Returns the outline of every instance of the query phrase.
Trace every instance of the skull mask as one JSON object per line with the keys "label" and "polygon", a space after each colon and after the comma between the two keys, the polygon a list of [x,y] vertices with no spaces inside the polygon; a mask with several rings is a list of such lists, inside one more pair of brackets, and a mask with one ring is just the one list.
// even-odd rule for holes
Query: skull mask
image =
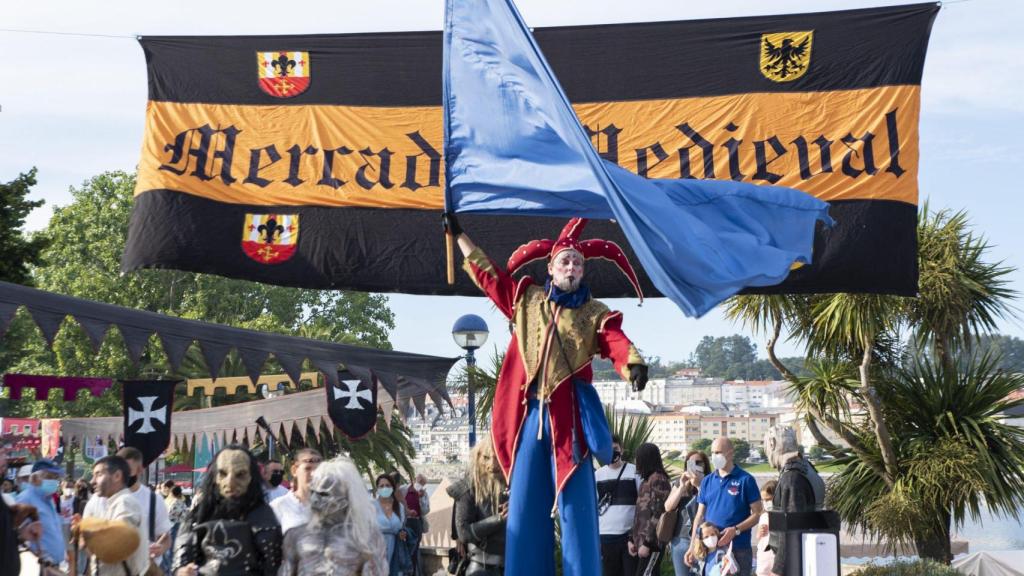
{"label": "skull mask", "polygon": [[347,486],[341,478],[328,474],[316,474],[313,478],[310,491],[310,504],[315,516],[319,517],[324,524],[336,524],[344,520],[349,504],[349,498]]}

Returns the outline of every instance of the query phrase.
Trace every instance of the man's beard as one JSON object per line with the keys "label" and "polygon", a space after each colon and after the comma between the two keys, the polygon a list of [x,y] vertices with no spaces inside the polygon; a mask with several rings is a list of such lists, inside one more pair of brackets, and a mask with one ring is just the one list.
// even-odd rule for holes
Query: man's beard
{"label": "man's beard", "polygon": [[213,517],[219,519],[235,519],[239,520],[243,519],[248,510],[246,510],[246,505],[242,498],[227,498],[219,495],[217,495],[218,500],[214,508]]}
{"label": "man's beard", "polygon": [[565,276],[559,281],[554,281],[556,287],[563,292],[568,293],[574,292],[580,287],[581,279],[576,276]]}

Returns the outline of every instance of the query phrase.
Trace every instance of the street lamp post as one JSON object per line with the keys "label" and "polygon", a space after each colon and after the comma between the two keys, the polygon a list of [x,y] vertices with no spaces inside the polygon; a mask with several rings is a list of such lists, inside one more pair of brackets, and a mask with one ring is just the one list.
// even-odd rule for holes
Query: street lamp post
{"label": "street lamp post", "polygon": [[469,430],[469,444],[470,448],[474,447],[476,442],[475,393],[473,379],[473,373],[475,365],[475,358],[474,351],[482,346],[486,341],[489,335],[487,324],[480,316],[468,314],[457,319],[452,329],[452,335],[456,344],[466,352],[465,356],[468,368],[467,375],[468,408]]}

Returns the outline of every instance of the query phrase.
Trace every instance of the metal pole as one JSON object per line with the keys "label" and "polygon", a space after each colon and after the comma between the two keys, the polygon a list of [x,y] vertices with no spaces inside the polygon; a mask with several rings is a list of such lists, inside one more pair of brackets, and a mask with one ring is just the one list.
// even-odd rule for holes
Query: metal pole
{"label": "metal pole", "polygon": [[469,446],[471,450],[476,443],[475,395],[473,381],[473,375],[475,364],[474,349],[468,349],[466,358],[468,369],[468,375],[467,379],[468,387],[468,407],[469,429]]}

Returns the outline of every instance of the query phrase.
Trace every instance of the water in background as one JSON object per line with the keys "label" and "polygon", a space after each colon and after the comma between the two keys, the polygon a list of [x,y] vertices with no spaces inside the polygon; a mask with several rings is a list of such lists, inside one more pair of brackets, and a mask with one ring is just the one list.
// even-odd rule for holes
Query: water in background
{"label": "water in background", "polygon": [[[969,544],[969,552],[1012,550],[1024,550],[1024,524],[1019,520],[992,515],[984,511],[978,522],[973,522],[968,518],[962,528],[954,534],[953,538],[957,540],[966,540]],[[1024,509],[1021,514],[1024,520]]]}

